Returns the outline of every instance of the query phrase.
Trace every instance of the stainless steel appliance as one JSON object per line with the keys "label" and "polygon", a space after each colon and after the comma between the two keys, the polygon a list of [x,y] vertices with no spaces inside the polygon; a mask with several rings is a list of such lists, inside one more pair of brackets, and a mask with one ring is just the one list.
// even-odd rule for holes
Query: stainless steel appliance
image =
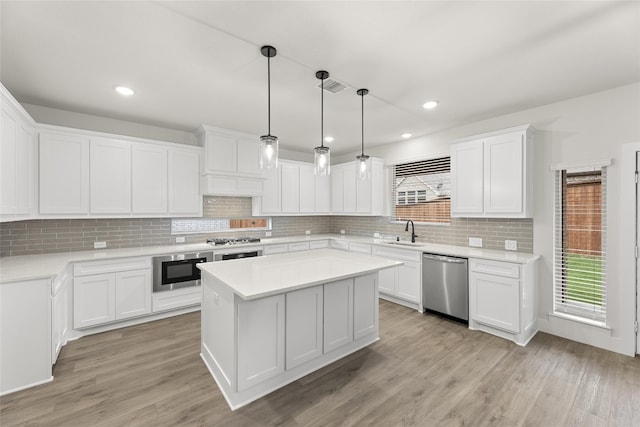
{"label": "stainless steel appliance", "polygon": [[425,309],[444,314],[461,320],[468,321],[468,260],[464,258],[445,256],[435,254],[423,253],[422,270],[422,302]]}
{"label": "stainless steel appliance", "polygon": [[229,260],[262,256],[263,252],[262,249],[249,249],[241,250],[235,249],[237,250],[233,250],[222,252],[216,252],[214,256],[214,261],[220,261]]}
{"label": "stainless steel appliance", "polygon": [[199,286],[201,283],[201,272],[196,266],[198,263],[213,262],[213,252],[199,252],[197,253],[186,253],[155,257],[152,258],[153,266],[153,292],[157,292],[193,286]]}

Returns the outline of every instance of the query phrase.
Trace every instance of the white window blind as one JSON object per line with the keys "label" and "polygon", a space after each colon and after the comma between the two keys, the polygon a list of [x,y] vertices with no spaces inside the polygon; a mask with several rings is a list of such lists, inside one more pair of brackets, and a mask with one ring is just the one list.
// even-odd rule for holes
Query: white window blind
{"label": "white window blind", "polygon": [[607,297],[606,274],[606,166],[589,171],[556,170],[554,269],[554,312],[568,314],[603,323],[606,319],[606,307]]}
{"label": "white window blind", "polygon": [[451,191],[450,176],[450,156],[401,164],[392,166],[391,183],[392,192],[391,196],[393,209],[392,215],[394,220],[401,221],[411,220],[424,223],[450,223],[450,195]]}

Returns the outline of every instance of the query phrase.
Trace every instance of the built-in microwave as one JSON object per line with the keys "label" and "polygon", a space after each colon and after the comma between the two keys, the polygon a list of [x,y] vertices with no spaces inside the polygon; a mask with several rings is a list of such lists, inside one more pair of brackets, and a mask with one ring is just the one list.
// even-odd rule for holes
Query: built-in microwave
{"label": "built-in microwave", "polygon": [[207,262],[213,262],[213,252],[199,252],[197,253],[186,253],[169,255],[157,257],[153,257],[153,292],[159,292],[193,286],[199,286],[201,283],[201,271],[197,268],[197,264]]}

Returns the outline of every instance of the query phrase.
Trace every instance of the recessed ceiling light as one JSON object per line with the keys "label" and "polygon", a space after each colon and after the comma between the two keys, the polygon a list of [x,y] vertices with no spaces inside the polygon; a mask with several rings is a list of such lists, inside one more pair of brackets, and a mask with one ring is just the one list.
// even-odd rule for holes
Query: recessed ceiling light
{"label": "recessed ceiling light", "polygon": [[402,138],[407,139],[411,137],[413,135],[410,133],[403,133],[401,136]]}
{"label": "recessed ceiling light", "polygon": [[328,136],[324,138],[324,141],[330,143],[334,141],[334,138],[330,136]]}
{"label": "recessed ceiling light", "polygon": [[438,105],[439,104],[438,101],[432,100],[433,101],[428,101],[423,104],[423,108],[431,110],[432,109],[436,108]]}
{"label": "recessed ceiling light", "polygon": [[131,96],[135,94],[135,91],[132,89],[128,87],[122,86],[115,86],[114,89],[120,94],[124,96]]}

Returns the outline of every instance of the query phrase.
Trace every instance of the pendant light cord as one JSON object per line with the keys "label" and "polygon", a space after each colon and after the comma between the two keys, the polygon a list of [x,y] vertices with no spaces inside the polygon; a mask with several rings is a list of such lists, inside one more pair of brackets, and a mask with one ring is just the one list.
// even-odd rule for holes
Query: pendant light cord
{"label": "pendant light cord", "polygon": [[323,133],[323,102],[324,82],[324,78],[321,78],[321,147],[323,147],[324,136]]}
{"label": "pendant light cord", "polygon": [[267,57],[268,63],[268,133],[269,137],[271,135],[270,132],[270,58],[269,56]]}
{"label": "pendant light cord", "polygon": [[362,93],[361,96],[361,121],[362,125],[361,134],[361,155],[364,156],[364,93]]}

